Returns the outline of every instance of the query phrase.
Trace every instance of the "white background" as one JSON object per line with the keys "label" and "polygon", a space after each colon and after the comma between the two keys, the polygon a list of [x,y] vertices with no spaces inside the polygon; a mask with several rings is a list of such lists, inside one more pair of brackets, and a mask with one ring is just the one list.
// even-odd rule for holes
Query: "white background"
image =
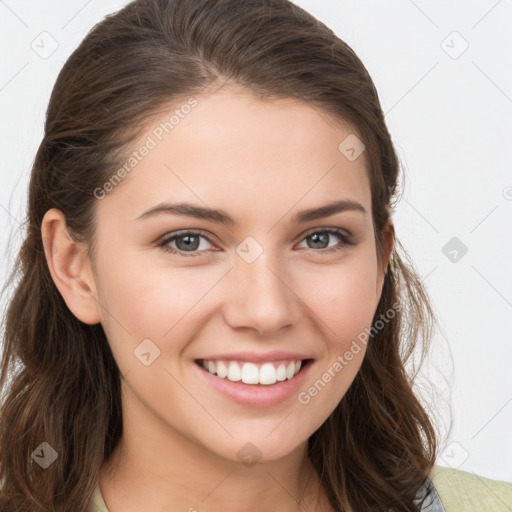
{"label": "white background", "polygon": [[[406,175],[404,191],[394,217],[397,235],[412,257],[433,300],[440,326],[434,339],[432,360],[421,372],[422,382],[431,379],[438,390],[434,405],[440,420],[446,427],[453,420],[451,434],[442,441],[446,447],[438,461],[440,465],[450,466],[491,478],[512,481],[512,277],[510,268],[512,260],[512,64],[512,1],[430,1],[394,0],[383,2],[332,0],[298,0],[294,1],[324,22],[354,49],[367,68],[376,85],[386,119]],[[44,114],[53,84],[65,60],[98,20],[128,3],[120,0],[82,0],[58,1],[0,0],[0,36],[2,59],[0,68],[1,156],[0,181],[0,239],[2,259],[0,282],[4,281],[20,241],[20,225],[24,218],[27,186],[31,165],[43,132]],[[467,247],[467,253],[452,262],[442,249],[453,236]],[[51,49],[52,38],[59,46],[49,58],[42,58],[31,47]],[[427,401],[430,395],[425,383],[420,390]]]}

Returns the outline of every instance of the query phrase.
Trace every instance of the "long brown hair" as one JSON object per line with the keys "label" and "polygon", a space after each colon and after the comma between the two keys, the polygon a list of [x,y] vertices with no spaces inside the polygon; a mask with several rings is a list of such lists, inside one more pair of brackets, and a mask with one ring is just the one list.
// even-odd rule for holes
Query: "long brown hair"
{"label": "long brown hair", "polygon": [[[94,248],[96,189],[106,183],[123,160],[122,156],[141,133],[143,123],[176,98],[206,92],[229,80],[264,98],[297,98],[351,125],[365,144],[377,255],[382,262],[385,227],[397,198],[400,167],[372,79],[354,51],[321,22],[288,0],[136,0],[97,24],[66,62],[57,79],[48,107],[44,135],[35,158],[30,179],[26,234],[5,288],[16,283],[6,311],[0,382],[3,397],[0,416],[0,510],[10,511],[86,511],[103,463],[115,449],[122,433],[120,373],[101,325],[86,325],[71,313],[50,276],[41,235],[42,216],[51,208],[62,210],[74,239]],[[436,430],[413,390],[414,379],[404,369],[416,346],[426,350],[435,318],[425,288],[397,237],[393,254],[393,271],[388,267],[374,323],[393,308],[395,314],[370,338],[362,366],[350,388],[328,419],[309,439],[308,452],[335,511],[420,510],[415,498],[431,471],[437,453]],[[41,450],[41,443],[48,443],[58,456],[46,470],[35,463],[34,451]]]}

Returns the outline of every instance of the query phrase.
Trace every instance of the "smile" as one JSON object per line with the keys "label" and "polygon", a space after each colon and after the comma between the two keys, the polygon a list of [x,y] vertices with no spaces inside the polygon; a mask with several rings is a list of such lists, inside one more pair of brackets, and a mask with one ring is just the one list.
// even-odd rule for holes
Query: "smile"
{"label": "smile", "polygon": [[211,374],[223,379],[226,379],[232,382],[242,382],[246,384],[261,385],[272,385],[278,382],[292,379],[301,369],[303,360],[287,360],[270,362],[258,363],[238,361],[228,361],[220,360],[212,361],[201,359],[195,361]]}

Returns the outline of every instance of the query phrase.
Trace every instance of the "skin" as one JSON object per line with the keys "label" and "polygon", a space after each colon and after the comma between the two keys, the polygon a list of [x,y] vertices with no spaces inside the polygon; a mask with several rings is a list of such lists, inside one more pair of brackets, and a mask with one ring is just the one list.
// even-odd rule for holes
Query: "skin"
{"label": "skin", "polygon": [[[371,323],[379,301],[394,239],[390,222],[385,260],[378,263],[372,223],[370,186],[365,168],[365,154],[350,162],[337,147],[354,130],[304,102],[291,99],[264,101],[233,85],[213,93],[195,96],[199,104],[154,148],[118,186],[97,203],[97,244],[93,260],[87,257],[86,247],[71,240],[62,213],[54,208],[46,214],[41,228],[51,275],[73,315],[88,324],[101,322],[122,375],[124,432],[121,444],[100,470],[100,487],[110,512],[153,511],[297,511],[300,491],[305,489],[307,497],[302,510],[330,510],[318,478],[306,456],[307,440],[339,403],[359,370],[365,346],[309,404],[301,404],[295,395],[275,407],[257,408],[235,404],[197,376],[194,360],[202,356],[242,350],[261,352],[284,350],[310,353],[315,360],[301,391],[308,389]],[[191,203],[226,210],[237,222],[232,226],[165,214],[142,220],[134,219],[162,201]],[[209,237],[193,247],[196,257],[165,252],[155,244],[166,235],[185,229],[202,229]],[[302,224],[291,224],[294,213],[340,199],[351,199],[363,205],[367,212],[348,211]],[[326,235],[324,245],[312,243],[309,236],[326,228],[338,228],[350,232],[358,242],[351,247],[334,235]],[[161,355],[145,367],[132,351],[147,337],[159,348]],[[249,265],[235,249],[250,235],[264,249],[261,255]],[[261,452],[261,459],[250,468],[241,462],[236,453],[249,441]],[[146,137],[169,113],[148,121]],[[167,245],[185,250],[182,238]],[[324,252],[337,245],[341,250]]]}

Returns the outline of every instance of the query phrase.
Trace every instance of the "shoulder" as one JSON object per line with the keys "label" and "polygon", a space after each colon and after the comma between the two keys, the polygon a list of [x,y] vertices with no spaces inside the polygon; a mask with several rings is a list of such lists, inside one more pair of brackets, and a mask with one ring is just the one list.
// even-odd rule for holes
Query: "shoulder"
{"label": "shoulder", "polygon": [[441,500],[446,512],[469,512],[485,510],[491,510],[495,512],[510,512],[512,508],[512,483],[485,478],[473,473],[439,466],[435,466],[431,473],[430,478]]}

